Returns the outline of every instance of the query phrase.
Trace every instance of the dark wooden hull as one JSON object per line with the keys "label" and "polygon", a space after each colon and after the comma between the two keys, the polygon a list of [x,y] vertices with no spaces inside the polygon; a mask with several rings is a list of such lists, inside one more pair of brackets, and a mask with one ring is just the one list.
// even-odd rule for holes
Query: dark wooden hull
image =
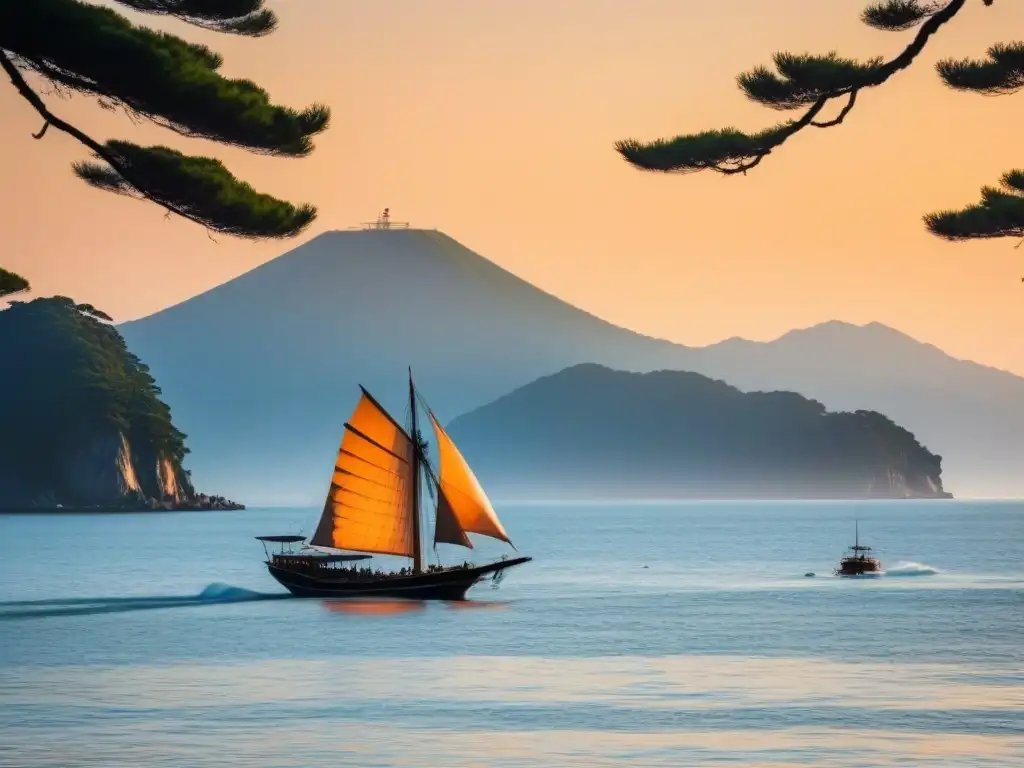
{"label": "dark wooden hull", "polygon": [[872,558],[849,558],[841,561],[840,567],[835,572],[837,576],[844,577],[869,576],[880,576],[883,572],[882,566],[879,560]]}
{"label": "dark wooden hull", "polygon": [[468,590],[484,577],[530,561],[531,557],[519,557],[467,568],[456,568],[435,572],[426,572],[407,576],[389,575],[358,579],[346,578],[327,569],[320,572],[305,572],[279,567],[268,561],[267,566],[272,576],[295,596],[333,598],[379,596],[406,598],[420,600],[463,600]]}

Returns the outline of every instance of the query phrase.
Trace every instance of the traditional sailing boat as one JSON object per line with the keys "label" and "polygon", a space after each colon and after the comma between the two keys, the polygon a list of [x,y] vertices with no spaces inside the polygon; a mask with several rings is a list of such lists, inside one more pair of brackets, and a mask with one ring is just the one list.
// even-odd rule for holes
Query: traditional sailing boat
{"label": "traditional sailing boat", "polygon": [[859,521],[855,521],[855,544],[849,548],[851,554],[844,556],[841,560],[839,568],[835,569],[835,575],[843,577],[868,576],[879,576],[883,574],[881,561],[868,553],[872,551],[871,547],[859,544]]}
{"label": "traditional sailing boat", "polygon": [[[506,569],[530,561],[530,557],[506,558],[483,565],[424,566],[420,513],[421,472],[426,473],[427,489],[434,501],[434,550],[439,542],[473,548],[468,533],[490,537],[511,544],[511,540],[469,466],[430,409],[426,407],[437,441],[440,469],[436,473],[426,455],[426,446],[417,429],[417,392],[409,373],[410,431],[406,431],[363,387],[361,398],[345,428],[320,522],[305,548],[298,553],[284,550],[284,545],[304,541],[302,536],[261,536],[259,541],[280,543],[282,552],[269,556],[266,562],[271,575],[294,595],[306,597],[395,596],[422,599],[462,600],[470,587],[490,574],[496,581]],[[388,572],[347,565],[352,561],[366,559],[374,553],[412,558],[411,568]],[[360,554],[322,554],[313,548],[347,551]]]}

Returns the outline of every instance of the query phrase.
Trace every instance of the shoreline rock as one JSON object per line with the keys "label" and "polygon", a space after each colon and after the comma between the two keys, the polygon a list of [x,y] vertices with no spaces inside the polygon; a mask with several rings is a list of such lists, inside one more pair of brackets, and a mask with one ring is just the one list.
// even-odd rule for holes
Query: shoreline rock
{"label": "shoreline rock", "polygon": [[208,496],[204,494],[197,494],[194,498],[181,501],[166,500],[162,501],[152,498],[141,501],[127,500],[118,504],[101,504],[72,506],[48,503],[43,503],[13,507],[0,506],[0,513],[8,512],[31,513],[91,513],[120,512],[129,513],[152,512],[207,511],[231,511],[246,510],[246,505],[218,496]]}

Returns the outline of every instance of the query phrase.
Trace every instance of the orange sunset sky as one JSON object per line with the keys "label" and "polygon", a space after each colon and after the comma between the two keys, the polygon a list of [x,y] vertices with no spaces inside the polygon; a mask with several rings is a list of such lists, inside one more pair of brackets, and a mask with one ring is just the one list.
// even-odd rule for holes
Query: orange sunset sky
{"label": "orange sunset sky", "polygon": [[42,141],[31,140],[41,121],[6,82],[0,87],[3,265],[29,276],[39,294],[63,293],[95,304],[120,320],[142,316],[230,279],[317,234],[371,219],[386,205],[397,219],[443,231],[523,278],[619,325],[689,344],[705,344],[735,335],[763,340],[828,319],[887,323],[955,355],[1023,373],[1024,255],[1011,240],[950,245],[924,233],[920,214],[975,201],[981,186],[1024,162],[1019,123],[1024,97],[986,98],[947,90],[931,66],[940,57],[980,56],[991,43],[1024,37],[1024,3],[1001,0],[989,9],[977,0],[931,43],[917,66],[863,97],[845,126],[798,136],[746,177],[654,175],[633,170],[612,151],[615,139],[648,138],[729,125],[751,130],[773,123],[779,115],[745,100],[732,79],[780,49],[890,57],[905,45],[909,34],[875,32],[857,20],[865,0],[403,0],[388,3],[347,0],[272,0],[281,28],[268,38],[252,40],[212,34],[181,24],[133,16],[215,48],[225,56],[224,74],[256,79],[280,102],[300,107],[321,100],[333,108],[333,125],[307,160],[276,159],[184,139],[100,109],[84,97],[47,99],[52,109],[98,139],[124,138],[221,156],[235,173],[264,191],[320,206],[320,219],[295,241],[253,243],[217,237],[148,205],[93,191],[73,177],[69,165],[87,154],[75,141],[52,129]]}

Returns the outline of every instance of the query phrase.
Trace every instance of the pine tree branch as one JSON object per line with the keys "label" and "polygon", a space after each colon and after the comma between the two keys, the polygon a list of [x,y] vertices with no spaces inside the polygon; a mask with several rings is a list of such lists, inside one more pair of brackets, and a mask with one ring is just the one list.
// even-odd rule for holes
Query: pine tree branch
{"label": "pine tree branch", "polygon": [[[234,178],[219,161],[200,157],[190,157],[164,147],[143,148],[130,143],[113,141],[102,144],[51,112],[36,92],[30,87],[5,51],[0,48],[0,65],[20,93],[48,124],[77,140],[107,164],[77,163],[74,172],[94,187],[120,194],[140,197],[161,206],[167,211],[211,230],[237,236],[253,238],[292,236],[303,230],[316,217],[316,209],[307,205],[297,207],[269,196],[256,193],[252,188]],[[33,135],[40,138],[45,131]]]}
{"label": "pine tree branch", "polygon": [[0,297],[7,297],[25,291],[30,290],[30,284],[26,279],[19,275],[4,269],[0,266]]}
{"label": "pine tree branch", "polygon": [[882,0],[867,7],[861,15],[861,20],[869,26],[882,31],[904,31],[916,26],[927,17],[942,9],[943,4],[942,0]]}
{"label": "pine tree branch", "polygon": [[982,189],[980,202],[960,210],[942,211],[924,216],[924,223],[931,233],[948,240],[955,241],[1009,237],[1024,237],[1024,170],[1015,170],[1002,175],[999,188],[989,186]]}
{"label": "pine tree branch", "polygon": [[[615,148],[628,163],[641,170],[682,173],[711,170],[728,175],[746,172],[754,167],[791,137],[809,126],[830,127],[842,123],[853,108],[857,94],[862,90],[881,85],[913,63],[935,33],[956,16],[966,4],[966,0],[951,0],[945,6],[928,16],[909,45],[891,61],[870,66],[858,66],[853,63],[836,60],[834,56],[823,57],[822,62],[829,61],[832,73],[845,71],[850,80],[844,84],[820,92],[812,102],[813,92],[785,93],[785,81],[770,81],[760,69],[740,80],[750,96],[762,101],[771,101],[768,92],[775,86],[779,108],[791,108],[804,101],[811,104],[801,117],[755,134],[748,134],[732,128],[657,140],[645,143],[635,139],[628,139],[617,142]],[[817,118],[831,100],[848,97],[847,104],[836,118],[818,123]],[[788,57],[786,63],[807,64],[799,57]]]}
{"label": "pine tree branch", "polygon": [[[122,107],[131,115],[144,117],[185,136],[204,138],[256,152],[280,156],[301,157],[314,151],[313,137],[329,127],[330,110],[320,103],[298,110],[274,104],[266,91],[250,80],[225,78],[219,71],[224,59],[207,47],[134,24],[113,9],[75,0],[34,0],[30,2],[0,1],[0,48],[9,51],[20,69],[30,69],[61,87],[98,97],[102,104]],[[236,0],[160,0],[162,5],[201,7],[230,5]],[[244,6],[252,6],[252,0],[239,0]]]}
{"label": "pine tree branch", "polygon": [[809,124],[815,127],[822,128],[834,127],[842,123],[855,106],[858,92],[855,90],[850,92],[847,103],[833,120],[821,122],[813,121]]}
{"label": "pine tree branch", "polygon": [[[18,91],[33,107],[48,124],[72,137],[91,150],[136,189],[143,197],[163,207],[170,212],[199,224],[206,226],[201,220],[167,203],[156,199],[148,194],[143,186],[132,181],[130,171],[122,167],[118,159],[101,144],[77,128],[59,118],[50,111],[40,97],[28,84],[8,56],[6,51],[0,50],[0,66],[9,76],[12,83]],[[33,135],[37,138],[41,138],[42,132]]]}
{"label": "pine tree branch", "polygon": [[977,92],[986,95],[1008,95],[1024,89],[1024,42],[996,44],[987,50],[988,59],[982,60],[942,60],[937,65],[937,71],[944,82],[950,87],[957,90]]}
{"label": "pine tree branch", "polygon": [[272,11],[264,9],[264,0],[114,0],[122,5],[143,13],[172,16],[182,21],[211,31],[255,37],[269,34],[277,27],[277,17]]}

